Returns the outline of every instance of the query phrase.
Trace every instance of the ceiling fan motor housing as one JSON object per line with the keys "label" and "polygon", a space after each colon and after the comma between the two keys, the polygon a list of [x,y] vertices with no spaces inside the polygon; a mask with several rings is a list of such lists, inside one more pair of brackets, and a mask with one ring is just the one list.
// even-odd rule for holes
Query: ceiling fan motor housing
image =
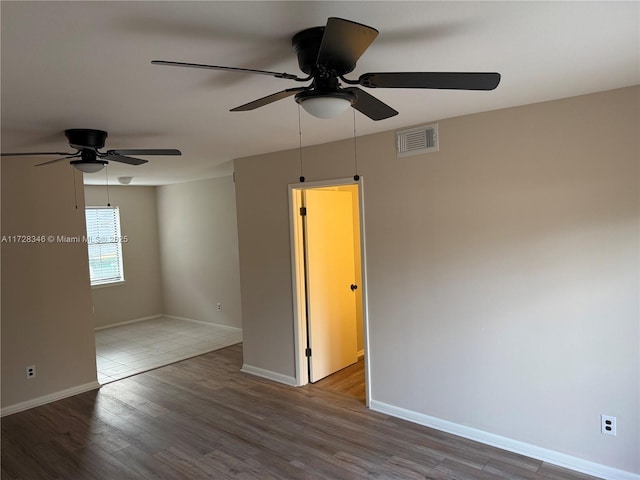
{"label": "ceiling fan motor housing", "polygon": [[65,134],[71,146],[80,150],[87,148],[95,149],[99,149],[104,147],[106,139],[108,135],[106,131],[90,129],[65,129]]}
{"label": "ceiling fan motor housing", "polygon": [[85,149],[81,151],[81,156],[82,162],[93,162],[97,160],[97,152],[94,150],[89,149]]}

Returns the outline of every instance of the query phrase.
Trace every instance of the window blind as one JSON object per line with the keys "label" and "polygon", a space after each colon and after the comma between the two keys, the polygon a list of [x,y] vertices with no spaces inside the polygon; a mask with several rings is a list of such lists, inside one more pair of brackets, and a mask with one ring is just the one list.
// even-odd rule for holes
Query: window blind
{"label": "window blind", "polygon": [[119,211],[118,207],[87,207],[85,211],[86,215],[87,239],[91,286],[123,281],[124,279],[122,263],[122,249]]}

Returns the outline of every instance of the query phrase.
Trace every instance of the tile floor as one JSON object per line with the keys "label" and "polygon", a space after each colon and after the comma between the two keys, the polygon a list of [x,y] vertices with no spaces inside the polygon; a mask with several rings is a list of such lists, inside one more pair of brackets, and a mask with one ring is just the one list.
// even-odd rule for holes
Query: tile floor
{"label": "tile floor", "polygon": [[238,328],[163,317],[102,329],[95,332],[96,344],[98,379],[99,383],[104,384],[139,373],[238,343],[242,341],[242,330]]}

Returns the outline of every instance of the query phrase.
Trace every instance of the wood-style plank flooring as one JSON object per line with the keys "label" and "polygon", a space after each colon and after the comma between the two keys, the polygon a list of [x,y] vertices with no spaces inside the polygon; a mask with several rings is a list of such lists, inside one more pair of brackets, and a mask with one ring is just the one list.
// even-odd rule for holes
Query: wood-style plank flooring
{"label": "wood-style plank flooring", "polygon": [[322,379],[314,384],[315,388],[322,389],[345,394],[353,397],[359,400],[364,404],[366,400],[365,386],[364,359],[360,359],[358,362]]}
{"label": "wood-style plank flooring", "polygon": [[57,479],[117,480],[130,479],[324,479],[328,480],[372,478],[379,479],[485,480],[492,479],[545,480],[584,480],[593,478],[371,411],[357,397],[329,389],[326,382],[301,388],[289,387],[240,372],[242,347],[237,345],[105,385],[99,389],[2,418],[1,465],[2,479],[46,480]]}

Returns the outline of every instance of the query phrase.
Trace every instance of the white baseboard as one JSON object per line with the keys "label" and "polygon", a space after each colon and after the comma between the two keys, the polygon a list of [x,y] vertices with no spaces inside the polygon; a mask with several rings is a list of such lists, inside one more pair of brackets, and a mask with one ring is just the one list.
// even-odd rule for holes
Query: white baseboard
{"label": "white baseboard", "polygon": [[297,386],[297,380],[293,377],[274,372],[257,367],[245,364],[244,363],[240,371],[247,373],[271,380],[291,386]]}
{"label": "white baseboard", "polygon": [[640,480],[640,474],[625,471],[592,462],[555,451],[529,444],[437,418],[377,401],[372,399],[369,406],[373,410],[452,434],[512,452],[520,454],[569,469],[601,478],[607,480]]}
{"label": "white baseboard", "polygon": [[75,395],[100,388],[101,385],[96,381],[80,385],[29,400],[2,408],[0,412],[0,416],[2,417],[23,411],[59,400]]}
{"label": "white baseboard", "polygon": [[98,331],[114,327],[126,325],[159,318],[164,317],[171,319],[192,322],[213,326],[225,328],[235,331],[241,331],[242,329],[237,327],[198,320],[193,319],[184,317],[180,317],[171,315],[163,314],[157,314],[151,316],[143,317],[125,321],[97,327],[94,328],[95,331]]}
{"label": "white baseboard", "polygon": [[166,318],[184,321],[193,322],[206,325],[225,328],[236,331],[241,331],[242,329],[238,327],[235,327],[227,325],[210,322],[199,320],[184,317],[180,317],[172,315],[163,314],[162,316],[166,317]]}
{"label": "white baseboard", "polygon": [[97,327],[94,328],[95,331],[98,331],[114,327],[119,326],[150,320],[158,318],[164,316],[163,314],[157,314],[155,315],[138,318],[126,321],[110,324]]}

